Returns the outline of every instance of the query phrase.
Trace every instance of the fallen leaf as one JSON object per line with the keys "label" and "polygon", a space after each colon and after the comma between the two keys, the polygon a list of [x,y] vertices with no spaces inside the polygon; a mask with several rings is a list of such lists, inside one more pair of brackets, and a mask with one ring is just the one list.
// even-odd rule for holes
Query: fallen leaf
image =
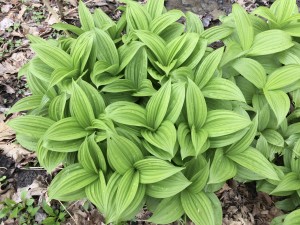
{"label": "fallen leaf", "polygon": [[8,140],[12,140],[10,139],[14,138],[15,133],[14,132],[13,130],[2,121],[0,121],[0,144],[1,142],[1,141]]}
{"label": "fallen leaf", "polygon": [[8,157],[9,157],[13,158],[16,163],[18,163],[24,158],[28,157],[28,156],[33,153],[29,151],[24,149],[21,145],[13,143],[6,143],[0,142],[0,150],[4,152],[1,153],[5,155]]}
{"label": "fallen leaf", "polygon": [[20,9],[18,16],[16,17],[20,20],[21,20],[27,8],[27,6],[26,5],[22,5],[21,7],[21,11]]}
{"label": "fallen leaf", "polygon": [[0,30],[4,31],[4,30],[8,28],[14,24],[14,21],[12,19],[5,17],[0,23]]}
{"label": "fallen leaf", "polygon": [[12,7],[12,5],[8,4],[5,5],[1,7],[1,11],[2,13],[6,13],[9,12]]}

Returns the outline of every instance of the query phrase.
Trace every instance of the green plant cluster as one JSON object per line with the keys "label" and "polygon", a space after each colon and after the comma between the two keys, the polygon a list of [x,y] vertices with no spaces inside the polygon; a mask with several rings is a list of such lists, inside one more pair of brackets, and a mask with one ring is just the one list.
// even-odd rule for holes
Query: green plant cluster
{"label": "green plant cluster", "polygon": [[[39,162],[50,172],[61,162],[66,166],[53,180],[48,190],[49,198],[67,201],[88,198],[105,217],[107,223],[131,220],[145,206],[154,214],[149,218],[150,222],[162,224],[173,222],[186,215],[197,225],[218,225],[222,223],[222,212],[221,205],[214,192],[220,189],[227,180],[233,178],[242,182],[257,181],[257,189],[275,196],[288,196],[284,200],[276,203],[277,207],[289,212],[300,206],[300,88],[300,15],[297,10],[296,0],[277,0],[270,8],[260,7],[250,14],[237,4],[233,5],[232,14],[222,18],[222,25],[205,30],[197,15],[189,12],[185,14],[177,10],[166,11],[163,0],[148,0],[146,5],[127,0],[121,9],[123,13],[119,21],[114,22],[99,8],[92,15],[81,1],[79,11],[81,27],[60,23],[53,26],[58,30],[67,30],[72,34],[57,40],[46,40],[31,36],[32,48],[37,54],[20,72],[20,76],[25,73],[32,95],[17,102],[9,112],[29,110],[27,115],[12,120],[8,124],[16,131],[17,139],[24,147],[36,152]],[[272,223],[288,225],[300,220],[299,210]],[[218,40],[222,40],[225,46],[215,50],[207,46]],[[178,22],[179,18],[185,18],[185,25]]]}

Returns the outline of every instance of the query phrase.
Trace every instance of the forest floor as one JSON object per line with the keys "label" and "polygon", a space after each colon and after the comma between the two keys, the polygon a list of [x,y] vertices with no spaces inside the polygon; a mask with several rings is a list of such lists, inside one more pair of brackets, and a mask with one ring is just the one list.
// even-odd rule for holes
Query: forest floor
{"label": "forest floor", "polygon": [[[34,56],[26,37],[27,33],[45,38],[57,38],[60,34],[52,29],[51,25],[59,21],[63,21],[79,25],[77,6],[78,0],[69,0],[59,4],[59,1],[39,0],[0,0],[0,210],[1,202],[8,198],[20,203],[21,194],[24,189],[27,193],[27,198],[34,198],[34,206],[41,206],[43,200],[47,199],[46,190],[53,175],[47,174],[45,170],[39,166],[34,153],[28,151],[16,143],[14,132],[4,123],[19,115],[15,114],[6,118],[5,114],[16,101],[30,94],[27,88],[25,77],[17,78],[18,70]],[[256,193],[255,188],[255,183],[242,184],[229,180],[217,194],[222,204],[223,210],[223,225],[267,225],[275,217],[283,213],[274,206],[274,199],[263,193]],[[103,219],[96,209],[90,204],[83,200],[72,203],[51,202],[52,207],[60,212],[65,212],[61,224],[101,224]],[[214,4],[207,3],[201,6],[201,11],[197,5],[184,3],[194,1],[169,0],[165,2],[168,7],[192,10],[198,13],[206,27],[218,23],[218,16],[230,13],[231,2],[225,0],[222,4],[218,1],[206,1]],[[99,7],[114,19],[117,14],[116,9],[118,5],[115,0],[85,0],[88,7],[92,10]],[[239,4],[243,5],[247,10],[251,10],[258,5],[268,5],[269,1],[237,0]],[[42,207],[35,215],[33,219],[38,224],[49,215]],[[134,224],[146,224],[147,212],[141,212],[134,222],[127,222]],[[6,219],[5,221],[0,219],[0,224],[19,224],[15,219]]]}

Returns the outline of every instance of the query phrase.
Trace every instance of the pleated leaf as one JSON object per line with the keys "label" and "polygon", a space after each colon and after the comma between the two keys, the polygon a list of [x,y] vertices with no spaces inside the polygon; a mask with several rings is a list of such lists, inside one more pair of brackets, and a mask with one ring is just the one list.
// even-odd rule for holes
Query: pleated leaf
{"label": "pleated leaf", "polygon": [[[294,45],[293,41],[292,43],[292,38],[285,32],[280,30],[274,29],[266,31],[260,33],[255,36],[252,47],[251,48],[247,54],[249,56],[254,56],[267,55],[277,53],[285,50],[288,49]],[[268,41],[272,38],[272,42]]]}
{"label": "pleated leaf", "polygon": [[186,15],[186,28],[187,32],[192,32],[200,34],[204,31],[204,28],[202,23],[198,15],[195,14],[191,12],[187,12]]}
{"label": "pleated leaf", "polygon": [[236,175],[237,171],[237,169],[235,163],[225,155],[223,149],[217,149],[214,156],[210,169],[210,173],[209,177],[208,184],[217,184],[228,180],[232,178]]}
{"label": "pleated leaf", "polygon": [[51,102],[49,106],[48,113],[50,118],[54,120],[54,121],[58,121],[64,118],[65,114],[65,109],[67,98],[66,94],[64,93],[54,98]]}
{"label": "pleated leaf", "polygon": [[134,166],[140,173],[140,183],[145,184],[149,184],[158,182],[167,178],[175,174],[184,169],[184,168],[180,167],[176,167],[168,162],[165,161],[160,159],[154,158],[149,158],[147,159],[143,159],[135,163]]}
{"label": "pleated leaf", "polygon": [[231,111],[225,110],[211,110],[213,111],[209,111],[207,115],[207,119],[203,127],[208,133],[209,138],[210,137],[217,137],[227,135],[238,131],[243,129],[247,127],[251,124],[251,121],[245,117],[241,115]]}
{"label": "pleated leaf", "polygon": [[189,191],[185,191],[181,193],[181,202],[185,212],[190,219],[197,225],[215,225],[213,207],[211,202],[204,192],[200,192],[196,194],[190,193]]}
{"label": "pleated leaf", "polygon": [[300,180],[297,173],[293,172],[289,172],[291,173],[286,174],[283,179],[282,179],[274,190],[270,193],[272,195],[279,196],[283,196],[287,195],[285,193],[289,194],[290,191],[296,191],[300,189]]}
{"label": "pleated leaf", "polygon": [[285,92],[278,90],[275,91],[264,91],[264,94],[267,100],[267,101],[275,115],[277,119],[277,124],[279,125],[285,118],[289,111],[290,107],[290,102],[289,98]]}
{"label": "pleated leaf", "polygon": [[82,1],[79,1],[78,11],[79,15],[80,22],[83,30],[86,31],[92,30],[95,27],[94,22],[92,15],[89,10],[86,6]]}
{"label": "pleated leaf", "polygon": [[148,12],[152,18],[153,19],[154,19],[159,16],[163,13],[164,5],[164,0],[148,0],[146,6],[146,8]]}
{"label": "pleated leaf", "polygon": [[84,33],[84,31],[78,27],[75,26],[70,24],[62,23],[55,23],[57,24],[53,24],[52,27],[53,28],[56,30],[61,31],[70,31],[75,34],[79,36],[80,35],[83,33]]}
{"label": "pleated leaf", "polygon": [[245,98],[244,98],[243,94],[237,85],[236,85],[232,82],[223,78],[215,78],[210,80],[202,90],[204,97],[209,98],[227,100],[246,102]]}
{"label": "pleated leaf", "polygon": [[93,120],[95,119],[95,117],[92,106],[91,105],[87,96],[81,88],[77,83],[73,81],[72,86],[72,92],[70,100],[70,107],[72,116],[74,116],[77,120],[80,125],[85,128],[91,125]]}
{"label": "pleated leaf", "polygon": [[300,216],[300,209],[296,210],[295,210],[289,214],[285,217],[283,225],[297,225],[298,222],[299,224]]}
{"label": "pleated leaf", "polygon": [[[74,164],[65,168],[57,175],[55,177],[52,181],[48,189],[48,193],[49,199],[64,200],[65,198],[66,197],[71,198],[72,194],[77,191],[83,189],[91,183],[97,179],[98,175],[84,170],[80,164]],[[73,200],[78,200],[75,195]]]}
{"label": "pleated leaf", "polygon": [[27,116],[21,116],[9,121],[7,124],[13,129],[16,133],[25,134],[28,136],[38,138],[42,137],[50,126],[54,124],[54,121],[48,118],[39,116],[25,115]]}
{"label": "pleated leaf", "polygon": [[195,74],[195,81],[194,79],[195,84],[199,86],[201,90],[209,81],[212,77],[214,73],[217,69],[220,62],[223,54],[224,48],[219,48],[219,49],[214,51],[207,56],[203,61],[197,70]]}
{"label": "pleated leaf", "polygon": [[147,187],[146,194],[149,196],[156,198],[167,198],[175,195],[179,193],[190,185],[191,183],[180,171],[172,176],[165,179],[156,183],[148,184]]}
{"label": "pleated leaf", "polygon": [[128,25],[131,30],[148,30],[149,26],[150,18],[151,18],[149,14],[145,8],[140,4],[136,2],[130,1],[127,2],[126,14],[126,18]]}
{"label": "pleated leaf", "polygon": [[288,66],[284,66],[276,70],[271,74],[268,77],[265,87],[268,90],[274,90],[283,88],[294,83],[300,79],[300,65],[286,65]]}
{"label": "pleated leaf", "polygon": [[69,117],[60,120],[55,123],[50,127],[49,128],[45,134],[45,138],[49,140],[58,141],[65,141],[74,140],[85,137],[85,136],[89,134],[90,132],[85,130],[78,122],[74,117]]}
{"label": "pleated leaf", "polygon": [[262,89],[263,88],[265,84],[267,79],[265,70],[261,64],[255,60],[248,58],[242,58],[235,60],[235,61],[232,65],[234,69],[238,71],[242,76],[258,88]]}
{"label": "pleated leaf", "polygon": [[129,169],[133,168],[133,165],[140,160],[143,159],[143,155],[139,148],[131,141],[128,139],[122,136],[115,135],[111,137],[110,137],[107,142],[107,157],[110,163],[116,171],[120,174],[125,174]]}
{"label": "pleated leaf", "polygon": [[61,49],[57,47],[42,43],[44,44],[32,44],[31,47],[37,54],[40,59],[49,66],[54,69],[61,68],[72,68],[72,61],[71,56]]}
{"label": "pleated leaf", "polygon": [[266,178],[268,178],[274,180],[279,180],[278,176],[272,165],[264,156],[264,155],[257,150],[251,147],[250,147],[241,153],[237,154],[227,155],[230,159],[234,161],[238,164]]}
{"label": "pleated leaf", "polygon": [[217,41],[222,40],[227,37],[233,32],[233,28],[224,26],[214,26],[210,28],[205,30],[200,36],[208,40],[208,44],[210,44]]}
{"label": "pleated leaf", "polygon": [[8,113],[12,113],[29,110],[37,108],[40,106],[43,96],[39,95],[34,95],[23,98],[16,103],[13,106],[9,111]]}
{"label": "pleated leaf", "polygon": [[199,88],[193,81],[189,80],[188,83],[186,94],[186,99],[187,117],[189,126],[191,127],[195,126],[196,130],[203,126],[207,116],[207,108],[205,100],[203,95]]}
{"label": "pleated leaf", "polygon": [[166,83],[152,96],[147,104],[146,109],[146,115],[147,125],[152,128],[157,129],[160,125],[164,119],[165,115],[166,115],[170,99],[171,91],[171,82],[169,81]]}
{"label": "pleated leaf", "polygon": [[168,224],[176,221],[184,214],[184,210],[181,203],[181,199],[179,194],[172,197],[166,198],[165,198],[160,202],[153,213],[153,215],[147,220],[150,222],[158,224]]}

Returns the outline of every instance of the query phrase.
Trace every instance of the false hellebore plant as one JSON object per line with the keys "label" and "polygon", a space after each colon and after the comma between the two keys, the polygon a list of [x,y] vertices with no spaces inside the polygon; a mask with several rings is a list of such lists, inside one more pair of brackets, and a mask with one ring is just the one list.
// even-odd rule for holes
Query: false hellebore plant
{"label": "false hellebore plant", "polygon": [[[32,95],[21,100],[13,106],[9,113],[28,110],[27,115],[12,120],[8,123],[15,131],[20,144],[36,153],[40,164],[50,172],[61,162],[65,167],[53,180],[48,190],[49,198],[67,201],[88,198],[105,217],[107,223],[131,220],[145,205],[152,213],[149,222],[164,224],[179,220],[185,213],[196,225],[217,225],[222,223],[222,211],[220,203],[214,192],[220,189],[227,180],[233,178],[243,182],[257,180],[257,189],[273,195],[290,197],[277,203],[278,208],[288,211],[296,209],[300,204],[300,99],[300,23],[295,0],[277,0],[270,8],[260,7],[250,15],[237,4],[233,5],[232,15],[222,18],[222,25],[204,30],[201,22],[195,14],[172,10],[168,11],[163,7],[164,0],[150,0],[144,5],[128,0],[119,21],[115,23],[99,8],[92,15],[83,3],[79,2],[80,27],[62,23],[53,26],[58,30],[67,30],[72,34],[57,40],[46,40],[31,36],[32,48],[37,54],[19,73],[26,76]],[[284,225],[292,224],[300,215],[299,209],[285,217]],[[215,50],[206,46],[221,39],[226,46]],[[185,25],[178,22],[179,18],[185,18]],[[291,98],[295,105],[290,109]]]}

